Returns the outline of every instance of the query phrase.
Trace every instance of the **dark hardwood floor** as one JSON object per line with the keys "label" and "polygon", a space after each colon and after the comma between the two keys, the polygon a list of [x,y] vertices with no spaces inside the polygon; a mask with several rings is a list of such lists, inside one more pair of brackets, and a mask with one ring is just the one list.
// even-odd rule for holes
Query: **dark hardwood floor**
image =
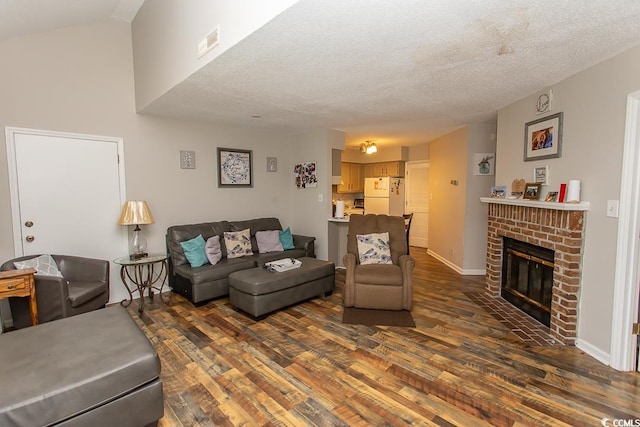
{"label": "dark hardwood floor", "polygon": [[423,248],[411,248],[417,264],[414,274],[414,317],[417,328],[377,327],[341,324],[344,273],[337,273],[335,293],[326,299],[314,299],[275,313],[258,322],[232,309],[226,297],[196,308],[179,295],[173,294],[168,305],[156,299],[140,317],[133,303],[128,310],[156,347],[161,359],[165,398],[165,415],[159,426],[282,426],[286,425],[357,426],[406,425],[471,426],[491,425],[506,426],[600,426],[603,418],[611,420],[640,420],[640,374],[616,372],[574,347],[529,345],[466,295],[483,291],[483,277],[460,276],[426,254]]}

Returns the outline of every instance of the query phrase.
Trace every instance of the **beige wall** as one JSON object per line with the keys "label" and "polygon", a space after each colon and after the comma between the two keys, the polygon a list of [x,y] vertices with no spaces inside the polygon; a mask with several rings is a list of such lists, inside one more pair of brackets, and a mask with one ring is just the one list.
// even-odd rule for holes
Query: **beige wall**
{"label": "beige wall", "polygon": [[[139,111],[192,74],[269,21],[282,11],[294,4],[297,0],[236,0],[232,2],[221,0],[197,0],[181,1],[156,0],[145,2],[136,16],[132,25],[134,60],[136,75],[136,102]],[[217,27],[219,27],[219,45],[198,59],[198,43]]]}
{"label": "beige wall", "polygon": [[[292,214],[293,229],[302,229],[307,230],[308,235],[323,236],[316,241],[316,255],[322,259],[328,259],[328,247],[327,243],[328,229],[328,220],[332,214],[331,164],[332,158],[332,149],[344,149],[344,132],[329,130],[310,130],[296,135],[294,139],[297,143],[292,146],[292,163],[286,172],[290,178],[287,187],[292,190],[291,203],[289,209]],[[316,188],[297,189],[294,185],[293,165],[300,162],[314,161],[318,164],[316,171],[319,183]]]}
{"label": "beige wall", "polygon": [[533,167],[550,165],[550,184],[546,190],[557,190],[560,184],[572,179],[580,179],[582,183],[582,200],[590,203],[586,221],[586,236],[582,269],[582,285],[579,312],[578,345],[593,354],[598,353],[601,358],[608,358],[610,350],[613,305],[613,293],[618,219],[606,216],[606,201],[619,199],[625,118],[627,95],[640,89],[640,48],[635,48],[588,69],[553,86],[553,110],[549,113],[564,112],[564,127],[561,158],[530,162],[523,162],[523,147],[524,123],[541,117],[535,115],[535,105],[538,93],[534,94],[502,109],[498,116],[497,167],[496,184],[509,185],[514,178],[532,179]]}
{"label": "beige wall", "polygon": [[[429,252],[460,268],[463,266],[464,229],[467,179],[467,152],[468,128],[465,127],[435,140],[430,143],[430,160],[429,183],[430,194],[428,235],[429,239]],[[451,184],[451,180],[458,180],[458,185]]]}
{"label": "beige wall", "polygon": [[[326,230],[326,219],[330,214],[330,201],[310,205],[313,215],[297,217],[298,208],[309,201],[298,201],[302,193],[294,194],[293,161],[316,160],[325,181],[327,168],[330,163],[330,148],[326,154],[310,140],[295,140],[291,134],[261,129],[236,128],[139,115],[135,114],[131,42],[129,24],[106,21],[92,25],[73,27],[42,34],[23,37],[0,43],[0,54],[4,66],[0,68],[0,89],[4,102],[0,104],[0,125],[122,137],[124,142],[127,198],[147,200],[157,222],[144,228],[150,251],[165,251],[164,236],[168,225],[224,219],[246,219],[261,216],[277,216],[285,227],[291,224],[293,233],[316,235],[320,248],[326,248],[326,233],[317,236],[318,229]],[[216,147],[233,147],[253,150],[254,187],[246,189],[217,188]],[[5,201],[0,206],[0,260],[14,257],[6,151],[0,149],[0,198]],[[179,168],[179,149],[196,151],[196,170],[188,170]],[[266,173],[266,156],[278,158],[278,173]],[[320,191],[330,195],[330,184],[321,183]],[[318,225],[320,215],[314,211],[322,212],[322,225]]]}
{"label": "beige wall", "polygon": [[487,218],[487,207],[480,202],[480,197],[488,195],[490,187],[494,184],[494,176],[476,176],[473,172],[475,168],[474,153],[495,153],[496,123],[494,119],[461,128],[449,134],[430,142],[429,147],[430,174],[429,183],[431,198],[429,205],[429,252],[462,274],[476,275],[483,274],[486,266]]}
{"label": "beige wall", "polygon": [[467,182],[465,217],[465,227],[463,255],[463,270],[469,274],[484,274],[486,267],[487,221],[487,205],[479,202],[479,197],[488,195],[491,187],[495,182],[495,175],[473,175],[478,166],[475,161],[474,153],[495,153],[496,147],[496,119],[474,124],[469,126],[467,168],[468,175]]}
{"label": "beige wall", "polygon": [[408,161],[418,161],[429,160],[429,143],[425,143],[409,147],[408,154],[409,154]]}

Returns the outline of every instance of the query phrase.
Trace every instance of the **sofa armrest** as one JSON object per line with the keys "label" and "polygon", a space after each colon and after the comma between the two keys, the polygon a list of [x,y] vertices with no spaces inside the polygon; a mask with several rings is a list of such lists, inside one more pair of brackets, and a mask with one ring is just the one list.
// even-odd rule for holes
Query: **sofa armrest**
{"label": "sofa armrest", "polygon": [[346,269],[345,276],[345,282],[343,292],[343,302],[346,307],[353,307],[355,304],[355,270],[358,264],[357,263],[356,255],[352,253],[346,253],[343,257],[342,261]]}
{"label": "sofa armrest", "polygon": [[70,304],[69,298],[68,281],[60,277],[37,275],[35,279],[36,298],[38,309],[38,317],[40,322],[46,322],[63,318],[65,316],[64,307]]}
{"label": "sofa armrest", "polygon": [[300,249],[305,249],[305,257],[311,257],[315,258],[315,237],[312,237],[300,235],[296,235],[292,235],[295,248]]}

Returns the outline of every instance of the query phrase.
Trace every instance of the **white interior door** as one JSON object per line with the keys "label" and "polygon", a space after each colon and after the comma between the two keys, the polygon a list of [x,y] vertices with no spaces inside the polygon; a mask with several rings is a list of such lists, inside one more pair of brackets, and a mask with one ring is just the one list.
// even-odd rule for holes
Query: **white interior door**
{"label": "white interior door", "polygon": [[[122,139],[11,128],[7,128],[7,146],[10,178],[15,256],[38,254],[62,254],[112,260],[127,253],[127,229],[116,223],[124,200],[124,169],[120,164]],[[119,269],[115,264],[111,264],[110,291],[110,302],[121,301],[127,294],[120,282]]]}
{"label": "white interior door", "polygon": [[429,199],[429,162],[408,162],[406,165],[406,204],[405,213],[414,213],[411,226],[409,239],[410,245],[419,247],[428,248]]}

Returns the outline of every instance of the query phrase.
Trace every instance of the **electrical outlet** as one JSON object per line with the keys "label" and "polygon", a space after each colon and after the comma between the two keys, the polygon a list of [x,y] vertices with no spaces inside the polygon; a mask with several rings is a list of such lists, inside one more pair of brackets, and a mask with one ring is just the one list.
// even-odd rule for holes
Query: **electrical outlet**
{"label": "electrical outlet", "polygon": [[180,165],[182,169],[195,169],[195,151],[187,151],[181,150],[180,153]]}

